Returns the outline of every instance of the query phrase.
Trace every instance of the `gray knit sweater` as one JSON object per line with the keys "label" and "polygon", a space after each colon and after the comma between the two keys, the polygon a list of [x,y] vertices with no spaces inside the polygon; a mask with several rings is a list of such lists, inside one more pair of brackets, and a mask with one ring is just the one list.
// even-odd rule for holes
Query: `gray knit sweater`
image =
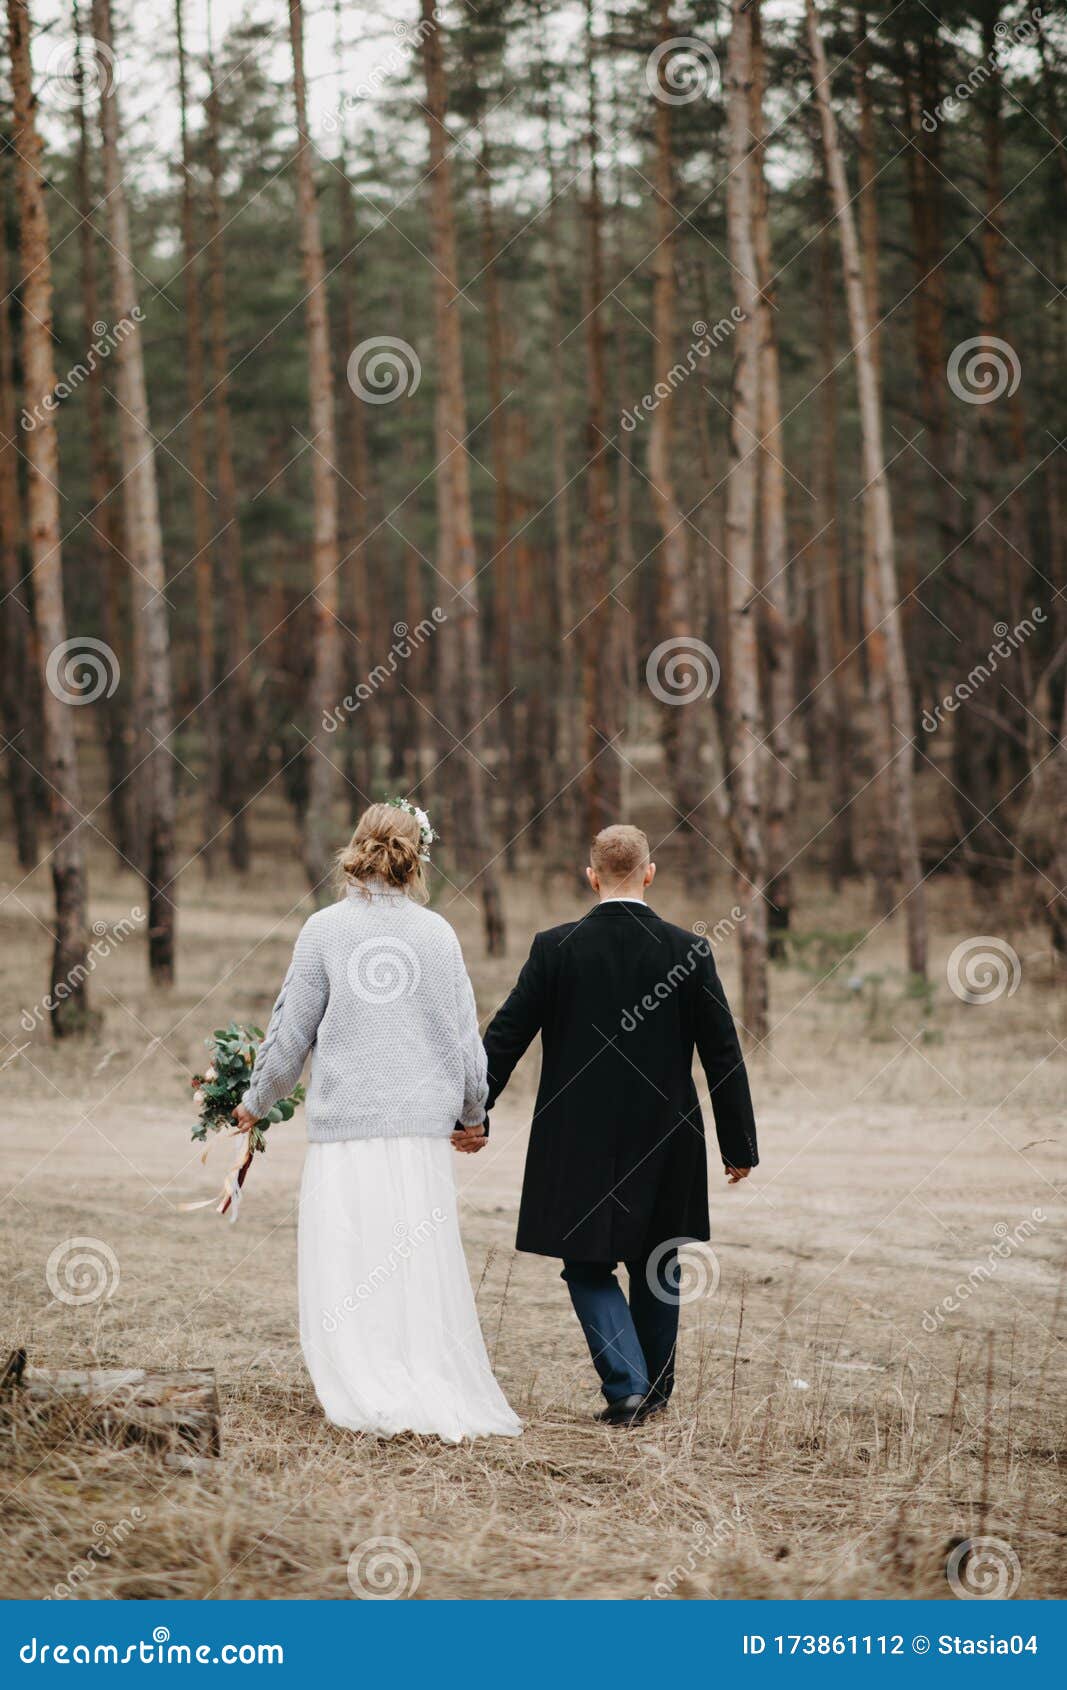
{"label": "gray knit sweater", "polygon": [[244,1106],[257,1118],[294,1089],[309,1053],[313,1054],[306,1109],[309,1140],[318,1142],[381,1137],[449,1136],[458,1120],[473,1126],[485,1119],[486,1058],[478,1027],[475,999],[457,936],[446,920],[379,882],[369,882],[369,897],[353,886],[339,902],[312,915],[301,930],[244,1098]]}

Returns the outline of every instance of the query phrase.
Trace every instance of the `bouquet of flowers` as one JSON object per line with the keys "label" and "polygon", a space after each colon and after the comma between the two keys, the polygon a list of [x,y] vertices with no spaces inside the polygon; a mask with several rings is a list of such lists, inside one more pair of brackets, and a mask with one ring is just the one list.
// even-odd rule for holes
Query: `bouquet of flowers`
{"label": "bouquet of flowers", "polygon": [[[212,1057],[203,1072],[192,1077],[191,1083],[199,1115],[191,1134],[194,1141],[207,1144],[208,1132],[228,1131],[238,1136],[234,1121],[234,1112],[247,1089],[256,1054],[264,1036],[259,1028],[231,1022],[227,1027],[215,1030],[206,1043]],[[231,1211],[231,1219],[236,1219],[240,1191],[255,1153],[266,1151],[266,1132],[272,1124],[291,1119],[298,1104],[304,1100],[304,1088],[298,1085],[290,1096],[278,1101],[250,1130],[244,1158],[228,1175],[218,1202],[218,1213]]]}

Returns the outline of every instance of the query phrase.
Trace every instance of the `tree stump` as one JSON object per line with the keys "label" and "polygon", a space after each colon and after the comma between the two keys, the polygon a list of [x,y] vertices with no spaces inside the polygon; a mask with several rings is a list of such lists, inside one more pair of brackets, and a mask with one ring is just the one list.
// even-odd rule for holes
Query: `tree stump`
{"label": "tree stump", "polygon": [[14,1352],[3,1374],[5,1406],[15,1405],[39,1424],[61,1422],[65,1436],[75,1434],[122,1444],[144,1443],[155,1448],[181,1446],[203,1457],[217,1457],[221,1451],[219,1406],[214,1369],[73,1368],[67,1369],[40,1368],[26,1365],[24,1353]]}

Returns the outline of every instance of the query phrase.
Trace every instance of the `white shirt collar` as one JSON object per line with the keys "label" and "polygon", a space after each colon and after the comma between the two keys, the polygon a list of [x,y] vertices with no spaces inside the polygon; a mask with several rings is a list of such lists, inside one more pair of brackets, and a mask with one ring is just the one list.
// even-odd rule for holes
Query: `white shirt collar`
{"label": "white shirt collar", "polygon": [[646,899],[630,895],[614,895],[598,900],[602,904],[613,902],[628,902],[637,903],[647,908]]}

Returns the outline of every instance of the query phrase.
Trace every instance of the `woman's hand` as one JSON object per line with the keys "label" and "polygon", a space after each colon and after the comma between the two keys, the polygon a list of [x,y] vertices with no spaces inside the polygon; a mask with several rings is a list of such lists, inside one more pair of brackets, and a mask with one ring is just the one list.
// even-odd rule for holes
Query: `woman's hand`
{"label": "woman's hand", "polygon": [[457,1152],[468,1154],[477,1152],[484,1148],[487,1141],[487,1134],[484,1124],[476,1127],[457,1126],[451,1137],[452,1145]]}
{"label": "woman's hand", "polygon": [[257,1118],[241,1104],[232,1112],[237,1125],[237,1130],[241,1132],[248,1132],[255,1124]]}

